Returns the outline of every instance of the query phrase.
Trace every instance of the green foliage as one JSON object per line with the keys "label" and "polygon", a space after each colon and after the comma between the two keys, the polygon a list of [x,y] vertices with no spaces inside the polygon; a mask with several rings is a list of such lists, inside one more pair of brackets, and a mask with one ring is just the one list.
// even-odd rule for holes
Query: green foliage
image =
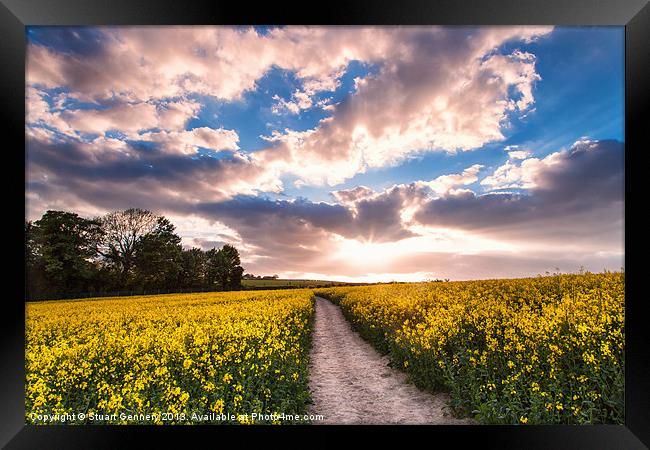
{"label": "green foliage", "polygon": [[232,290],[240,289],[243,271],[238,251],[234,246],[226,244],[220,249],[213,249],[207,252],[197,248],[183,250],[181,240],[170,220],[146,210],[132,208],[124,211],[116,211],[95,219],[85,219],[73,213],[62,211],[48,211],[38,222],[25,222],[26,295],[29,300],[68,297],[87,292],[109,292],[117,290],[149,291],[197,288]]}
{"label": "green foliage", "polygon": [[174,233],[175,227],[168,219],[161,217],[157,221],[157,226],[153,231],[143,236],[136,242],[135,249],[134,265],[136,276],[135,281],[136,285],[145,289],[153,289],[163,286],[170,286],[176,283],[181,269],[183,260],[181,256],[182,251],[181,238]]}
{"label": "green foliage", "polygon": [[183,287],[193,288],[204,286],[206,263],[206,254],[200,248],[191,248],[190,250],[181,250],[180,261],[180,270],[178,276],[178,284]]}
{"label": "green foliage", "polygon": [[243,269],[240,265],[240,257],[236,248],[227,244],[220,249],[212,249],[206,253],[207,263],[207,267],[206,271],[209,284],[215,283],[219,285],[221,289],[226,290],[241,289],[241,280],[243,273]]}
{"label": "green foliage", "polygon": [[33,223],[27,222],[25,226],[26,238],[26,269],[28,278],[32,280],[31,291],[40,290],[53,294],[65,291],[77,292],[85,288],[93,279],[95,267],[94,260],[97,242],[102,236],[100,225],[97,221],[81,218],[77,214],[60,211],[47,211],[40,220]]}

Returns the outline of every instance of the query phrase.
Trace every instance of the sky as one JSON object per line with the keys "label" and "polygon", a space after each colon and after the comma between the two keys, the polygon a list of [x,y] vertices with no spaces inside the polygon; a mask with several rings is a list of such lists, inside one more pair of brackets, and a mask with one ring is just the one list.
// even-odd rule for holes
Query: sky
{"label": "sky", "polygon": [[548,272],[620,270],[624,265],[624,27],[486,27],[347,27],[245,26],[26,27],[26,220],[38,220],[46,210],[67,210],[88,218],[137,206],[167,216],[176,226],[184,247],[214,248],[229,243],[238,247],[246,273],[285,277],[355,281],[413,281],[448,278],[454,280],[534,276]]}

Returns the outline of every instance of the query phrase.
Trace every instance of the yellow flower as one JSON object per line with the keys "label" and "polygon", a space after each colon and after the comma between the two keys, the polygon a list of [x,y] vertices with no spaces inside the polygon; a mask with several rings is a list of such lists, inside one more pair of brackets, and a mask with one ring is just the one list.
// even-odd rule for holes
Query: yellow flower
{"label": "yellow flower", "polygon": [[223,413],[224,403],[224,402],[221,398],[214,403],[212,407],[212,411],[218,414],[219,414]]}
{"label": "yellow flower", "polygon": [[251,424],[253,423],[252,418],[247,414],[241,414],[243,415],[238,415],[237,419],[238,423],[243,424]]}
{"label": "yellow flower", "polygon": [[[88,404],[88,410],[107,412],[123,410],[185,412],[189,405],[220,411],[226,410],[225,400],[216,397],[236,395],[226,407],[237,414],[242,405],[266,404],[264,413],[286,408],[281,393],[296,389],[309,393],[299,374],[307,372],[308,341],[314,310],[313,293],[330,298],[340,306],[353,323],[382,337],[404,369],[417,364],[420,376],[447,384],[455,391],[467,392],[467,396],[486,406],[493,418],[507,406],[515,423],[531,414],[529,406],[514,406],[500,391],[519,396],[523,405],[538,392],[543,401],[534,422],[546,420],[564,423],[612,420],[597,413],[606,409],[603,398],[611,397],[604,386],[613,386],[622,375],[625,343],[625,273],[548,276],[525,279],[391,284],[335,287],[313,291],[309,289],[186,294],[26,303],[25,391],[27,421],[32,413],[74,411],[78,404]],[[577,405],[583,397],[593,403],[589,411],[578,412]],[[571,373],[567,373],[566,361],[575,362]],[[149,396],[148,392],[163,392],[162,396]],[[623,413],[614,408],[617,418]]]}
{"label": "yellow flower", "polygon": [[[286,399],[273,397],[265,383],[270,380],[279,392],[300,389],[299,395],[308,393],[308,386],[273,376],[270,372],[276,369],[281,373],[300,373],[307,370],[307,340],[314,311],[313,291],[304,290],[207,293],[30,303],[26,305],[26,415],[28,422],[31,412],[72,413],[85,401],[89,410],[107,413],[127,411],[158,413],[149,423],[165,423],[159,418],[162,412],[190,414],[186,408],[202,405],[207,410],[222,414],[226,407],[225,399],[214,399],[236,380],[234,403],[241,405],[266,400],[266,412],[281,409]],[[150,388],[164,395],[148,396]],[[178,360],[184,371],[179,373],[175,368]],[[185,390],[196,382],[200,388]],[[118,418],[107,423],[122,423]],[[129,324],[128,330],[123,326],[126,320]]]}

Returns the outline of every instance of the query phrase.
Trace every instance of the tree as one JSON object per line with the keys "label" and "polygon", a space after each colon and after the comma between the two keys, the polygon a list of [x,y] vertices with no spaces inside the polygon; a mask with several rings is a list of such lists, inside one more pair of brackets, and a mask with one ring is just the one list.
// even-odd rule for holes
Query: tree
{"label": "tree", "polygon": [[244,271],[243,267],[238,265],[233,268],[230,274],[229,283],[230,289],[235,290],[242,288],[241,282]]}
{"label": "tree", "polygon": [[39,296],[44,291],[47,284],[45,277],[44,265],[40,253],[40,249],[38,244],[37,231],[37,227],[30,221],[25,221],[25,257],[26,297],[29,299]]}
{"label": "tree", "polygon": [[182,287],[200,287],[205,284],[206,254],[199,248],[192,248],[188,250],[182,250],[181,257],[181,269],[179,275],[178,285]]}
{"label": "tree", "polygon": [[205,267],[204,280],[207,287],[213,287],[217,283],[219,276],[218,277],[219,268],[221,265],[221,260],[217,249],[213,248],[205,252]]}
{"label": "tree", "polygon": [[220,251],[221,253],[226,275],[221,278],[221,284],[223,289],[237,289],[241,287],[241,279],[244,271],[242,267],[240,266],[241,262],[238,250],[233,245],[225,244]]}
{"label": "tree", "polygon": [[94,263],[97,255],[97,242],[103,237],[99,221],[85,219],[74,213],[48,210],[41,219],[33,223],[27,222],[25,227],[26,237],[26,256],[28,283],[28,292],[32,295],[54,295],[66,292],[77,292],[84,289],[92,280],[96,267]]}
{"label": "tree", "polygon": [[226,244],[219,250],[213,249],[206,252],[207,263],[206,278],[209,285],[218,284],[223,290],[230,289],[239,289],[241,286],[241,281],[244,270],[240,265],[241,263],[238,251],[233,245]]}
{"label": "tree", "polygon": [[108,264],[117,272],[118,284],[123,287],[130,284],[138,242],[144,236],[154,231],[158,225],[159,217],[149,211],[136,208],[132,208],[124,211],[111,212],[100,219],[101,225],[104,232],[104,238],[97,250],[105,259]]}
{"label": "tree", "polygon": [[47,211],[39,221],[25,223],[25,248],[26,290],[28,300],[89,291],[95,292],[128,289],[177,289],[189,287],[219,287],[224,290],[240,289],[243,270],[237,249],[230,245],[205,252],[198,248],[183,250],[180,237],[176,234],[174,225],[166,218],[141,209],[129,209],[124,211],[112,212],[101,218],[85,219],[76,214],[62,211]]}
{"label": "tree", "polygon": [[181,238],[175,234],[175,226],[166,218],[161,216],[157,218],[156,228],[150,232],[139,237],[134,245],[133,258],[133,263],[135,283],[143,289],[161,288],[167,289],[176,287],[181,269]]}

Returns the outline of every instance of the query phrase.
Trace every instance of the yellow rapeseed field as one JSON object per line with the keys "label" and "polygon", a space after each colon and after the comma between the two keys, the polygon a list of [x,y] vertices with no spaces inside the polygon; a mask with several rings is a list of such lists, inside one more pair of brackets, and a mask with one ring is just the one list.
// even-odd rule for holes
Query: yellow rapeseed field
{"label": "yellow rapeseed field", "polygon": [[485,424],[518,423],[524,424],[549,423],[624,423],[624,273],[560,275],[523,279],[343,287],[318,290],[316,294],[329,298],[341,306],[347,317],[361,334],[390,355],[392,362],[405,370],[417,385],[432,390],[445,389],[450,391],[456,412],[472,415]]}
{"label": "yellow rapeseed field", "polygon": [[[26,423],[46,423],[54,417],[76,416],[72,423],[190,423],[285,422],[279,415],[304,413],[309,396],[307,384],[308,356],[313,310],[313,291],[305,290],[183,294],[105,299],[28,303],[26,309]],[[252,413],[275,415],[254,421]]]}

